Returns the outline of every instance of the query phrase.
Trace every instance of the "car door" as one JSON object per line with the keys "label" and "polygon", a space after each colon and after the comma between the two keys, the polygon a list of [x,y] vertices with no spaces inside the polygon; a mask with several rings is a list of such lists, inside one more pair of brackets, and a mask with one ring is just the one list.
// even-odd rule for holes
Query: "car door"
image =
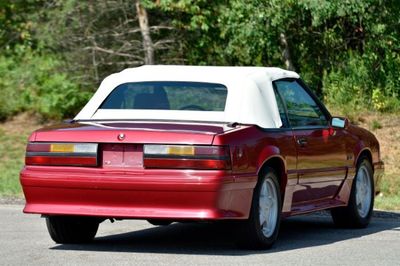
{"label": "car door", "polygon": [[305,85],[299,79],[282,79],[274,82],[274,86],[278,94],[283,101],[288,124],[292,129],[296,141],[297,159],[297,167],[298,183],[293,194],[293,205],[319,200],[330,199],[334,197],[338,190],[347,173],[346,159],[345,132],[341,129],[337,129],[330,126],[330,116],[324,107]]}

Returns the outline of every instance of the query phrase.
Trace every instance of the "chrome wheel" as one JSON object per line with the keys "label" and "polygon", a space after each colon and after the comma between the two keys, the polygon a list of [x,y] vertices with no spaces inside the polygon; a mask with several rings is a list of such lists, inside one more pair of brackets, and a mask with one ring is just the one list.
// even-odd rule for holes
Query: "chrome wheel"
{"label": "chrome wheel", "polygon": [[374,192],[373,171],[372,166],[368,158],[362,157],[358,160],[357,167],[357,171],[353,181],[350,195],[347,206],[343,207],[333,208],[331,211],[332,217],[334,222],[337,226],[351,228],[365,228],[370,222],[372,216],[374,201]]}
{"label": "chrome wheel", "polygon": [[276,187],[273,180],[267,178],[264,181],[261,188],[259,200],[259,220],[263,235],[266,237],[270,237],[274,232],[277,225],[278,219],[278,195]]}
{"label": "chrome wheel", "polygon": [[237,223],[237,244],[241,247],[253,249],[267,249],[271,247],[277,239],[279,231],[281,216],[281,208],[282,204],[278,178],[275,170],[269,167],[265,167],[260,175],[258,182],[254,190],[253,197],[251,204],[250,214],[247,220]]}
{"label": "chrome wheel", "polygon": [[356,204],[358,212],[360,216],[360,217],[365,218],[368,214],[370,209],[372,197],[372,192],[371,177],[369,172],[366,166],[365,165],[361,165],[357,173],[356,178]]}

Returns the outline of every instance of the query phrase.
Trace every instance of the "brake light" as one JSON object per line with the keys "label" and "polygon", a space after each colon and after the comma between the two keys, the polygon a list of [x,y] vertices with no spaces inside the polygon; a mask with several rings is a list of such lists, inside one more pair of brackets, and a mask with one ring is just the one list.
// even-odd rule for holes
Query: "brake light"
{"label": "brake light", "polygon": [[144,166],[147,168],[168,168],[191,169],[231,169],[231,164],[229,150],[228,146],[204,146],[182,145],[144,145]]}
{"label": "brake light", "polygon": [[26,165],[43,165],[66,166],[97,166],[97,156],[98,144],[90,143],[53,143],[35,142],[31,142],[27,145],[25,161]]}

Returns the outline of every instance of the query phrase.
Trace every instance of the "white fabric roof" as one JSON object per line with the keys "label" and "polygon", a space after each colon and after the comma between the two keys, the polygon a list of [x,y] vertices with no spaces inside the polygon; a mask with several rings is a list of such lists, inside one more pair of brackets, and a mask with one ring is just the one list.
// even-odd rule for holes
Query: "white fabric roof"
{"label": "white fabric roof", "polygon": [[[297,73],[278,68],[262,67],[229,67],[207,66],[183,66],[161,65],[147,65],[139,67],[126,69],[118,73],[113,74],[105,78],[96,92],[90,100],[74,119],[77,120],[92,120],[112,119],[169,120],[227,122],[235,122],[258,125],[264,128],[278,128],[282,125],[273,90],[272,81],[284,78],[300,78]],[[179,81],[221,83],[229,89],[224,112],[183,110],[172,110],[102,109],[97,109],[115,87],[121,84],[131,82],[144,82],[147,81]]]}

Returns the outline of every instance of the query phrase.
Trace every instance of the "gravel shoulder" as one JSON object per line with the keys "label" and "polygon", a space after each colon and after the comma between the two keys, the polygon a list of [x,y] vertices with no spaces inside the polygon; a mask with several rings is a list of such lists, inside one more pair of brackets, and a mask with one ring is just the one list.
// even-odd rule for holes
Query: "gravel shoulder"
{"label": "gravel shoulder", "polygon": [[25,199],[20,197],[0,197],[0,205],[24,205],[25,203]]}

